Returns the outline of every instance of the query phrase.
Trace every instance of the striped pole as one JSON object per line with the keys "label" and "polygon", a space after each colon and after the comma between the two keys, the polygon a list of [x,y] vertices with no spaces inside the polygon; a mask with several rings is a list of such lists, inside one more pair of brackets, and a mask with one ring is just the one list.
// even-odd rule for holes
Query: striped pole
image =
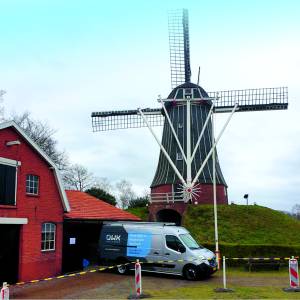
{"label": "striped pole", "polygon": [[1,290],[1,300],[9,300],[9,289],[7,283],[8,282],[3,282],[3,286]]}
{"label": "striped pole", "polygon": [[299,281],[298,266],[298,262],[296,258],[295,260],[293,256],[289,261],[289,265],[290,283],[290,287],[293,288],[298,288],[299,286]]}
{"label": "striped pole", "polygon": [[224,255],[223,258],[223,288],[226,289],[227,289],[226,276],[226,259]]}
{"label": "striped pole", "polygon": [[135,269],[135,281],[136,293],[136,297],[139,298],[142,293],[142,289],[141,276],[141,264],[140,264],[138,259],[136,260]]}

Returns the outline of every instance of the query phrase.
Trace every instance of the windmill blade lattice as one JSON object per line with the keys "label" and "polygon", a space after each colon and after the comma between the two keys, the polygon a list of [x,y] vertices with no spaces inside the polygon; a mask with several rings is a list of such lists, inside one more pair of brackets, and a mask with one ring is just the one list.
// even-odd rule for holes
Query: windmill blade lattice
{"label": "windmill blade lattice", "polygon": [[235,103],[239,104],[236,112],[251,111],[276,110],[288,109],[288,87],[277,87],[275,88],[262,88],[254,89],[234,90],[214,92],[208,92],[209,97],[216,99],[215,104],[215,113],[221,113],[228,112],[234,107]]}
{"label": "windmill blade lattice", "polygon": [[172,89],[179,85],[190,81],[191,76],[190,59],[190,49],[189,34],[188,11],[185,9],[179,10],[170,11],[168,20],[169,34],[170,61],[171,73],[171,83]]}
{"label": "windmill blade lattice", "polygon": [[[146,127],[147,126],[140,115],[138,110],[120,110],[118,111],[113,111],[93,112],[91,116],[92,116],[92,124],[93,132],[102,131],[115,130],[120,129],[135,128]],[[157,108],[152,109],[146,108],[147,109],[142,109],[143,113],[147,116],[147,119],[151,126],[162,126],[164,122],[164,117],[161,113],[161,109]]]}
{"label": "windmill blade lattice", "polygon": [[[236,103],[240,103],[237,109],[237,112],[273,110],[280,110],[288,108],[288,87],[277,87],[275,88],[263,88],[255,89],[233,90],[214,92],[209,92],[208,95],[215,103],[214,113],[223,113],[230,112]],[[147,127],[146,123],[145,123],[137,110],[121,110],[115,111],[92,112],[92,127],[94,132],[112,130]],[[160,108],[155,108],[153,109],[147,108],[142,110],[151,126],[163,126],[165,118]],[[175,103],[180,99],[174,98]],[[202,101],[200,97],[198,101]]]}

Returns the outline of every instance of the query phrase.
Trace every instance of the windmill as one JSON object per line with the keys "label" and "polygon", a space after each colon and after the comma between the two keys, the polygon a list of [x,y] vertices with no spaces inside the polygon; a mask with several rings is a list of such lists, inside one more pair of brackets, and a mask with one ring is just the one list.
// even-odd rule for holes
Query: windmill
{"label": "windmill", "polygon": [[[101,131],[132,128],[148,127],[160,148],[160,154],[157,169],[151,185],[151,198],[150,211],[154,220],[169,221],[167,213],[163,217],[158,214],[165,208],[173,208],[182,214],[187,203],[199,204],[204,203],[218,203],[227,204],[227,186],[221,170],[216,150],[216,146],[230,120],[235,112],[243,112],[288,109],[288,91],[286,87],[268,88],[207,92],[197,84],[191,83],[190,53],[188,15],[188,10],[175,10],[168,15],[171,76],[172,91],[167,98],[158,98],[161,108],[151,108],[127,110],[92,112],[92,123],[93,131]],[[213,116],[217,113],[229,113],[228,118],[218,136],[214,136]],[[162,140],[157,136],[153,130],[153,126],[163,126]]]}

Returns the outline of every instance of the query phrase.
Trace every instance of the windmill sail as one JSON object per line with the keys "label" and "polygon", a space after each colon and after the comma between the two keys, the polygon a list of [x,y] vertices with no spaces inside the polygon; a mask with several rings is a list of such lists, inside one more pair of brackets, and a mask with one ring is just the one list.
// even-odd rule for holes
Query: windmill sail
{"label": "windmill sail", "polygon": [[[120,110],[116,111],[111,111],[93,112],[91,116],[92,116],[92,127],[94,132],[99,131],[115,130],[119,129],[138,128],[147,126],[139,114],[138,110]],[[151,108],[141,109],[146,116],[151,126],[162,126],[164,122],[164,117],[161,113],[161,109],[159,108],[149,109]]]}
{"label": "windmill sail", "polygon": [[171,83],[172,89],[179,85],[190,81],[191,76],[190,59],[189,29],[188,16],[188,11],[185,9],[179,10],[170,11],[168,20],[169,34],[170,59],[171,75]]}
{"label": "windmill sail", "polygon": [[[288,108],[288,87],[277,87],[275,88],[245,89],[246,90],[233,90],[214,92],[208,92],[208,96],[213,99],[218,99],[213,103],[215,104],[214,113],[229,113],[237,101],[239,105],[236,112],[272,110],[284,110]],[[99,131],[133,128],[138,128],[147,126],[139,114],[137,110],[121,110],[117,111],[112,111],[92,112],[92,126],[94,132]],[[142,110],[145,114],[151,126],[164,126],[164,116],[161,112],[160,108],[147,108]],[[174,98],[174,93],[170,95]],[[200,101],[200,94],[198,96]]]}

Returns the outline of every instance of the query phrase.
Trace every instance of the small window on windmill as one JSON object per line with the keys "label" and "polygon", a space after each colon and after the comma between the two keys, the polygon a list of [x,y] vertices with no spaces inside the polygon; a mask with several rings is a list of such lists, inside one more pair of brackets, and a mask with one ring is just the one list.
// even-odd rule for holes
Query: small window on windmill
{"label": "small window on windmill", "polygon": [[183,128],[183,124],[179,122],[178,125],[178,129],[182,129]]}
{"label": "small window on windmill", "polygon": [[186,99],[191,99],[192,97],[192,89],[188,88],[187,87],[184,91],[184,95]]}
{"label": "small window on windmill", "polygon": [[199,90],[200,89],[193,89],[194,93],[194,98],[201,98],[201,96]]}
{"label": "small window on windmill", "polygon": [[181,152],[177,152],[176,155],[176,160],[181,161],[179,160],[183,160],[183,157]]}
{"label": "small window on windmill", "polygon": [[183,99],[183,89],[178,89],[175,96],[175,99]]}

